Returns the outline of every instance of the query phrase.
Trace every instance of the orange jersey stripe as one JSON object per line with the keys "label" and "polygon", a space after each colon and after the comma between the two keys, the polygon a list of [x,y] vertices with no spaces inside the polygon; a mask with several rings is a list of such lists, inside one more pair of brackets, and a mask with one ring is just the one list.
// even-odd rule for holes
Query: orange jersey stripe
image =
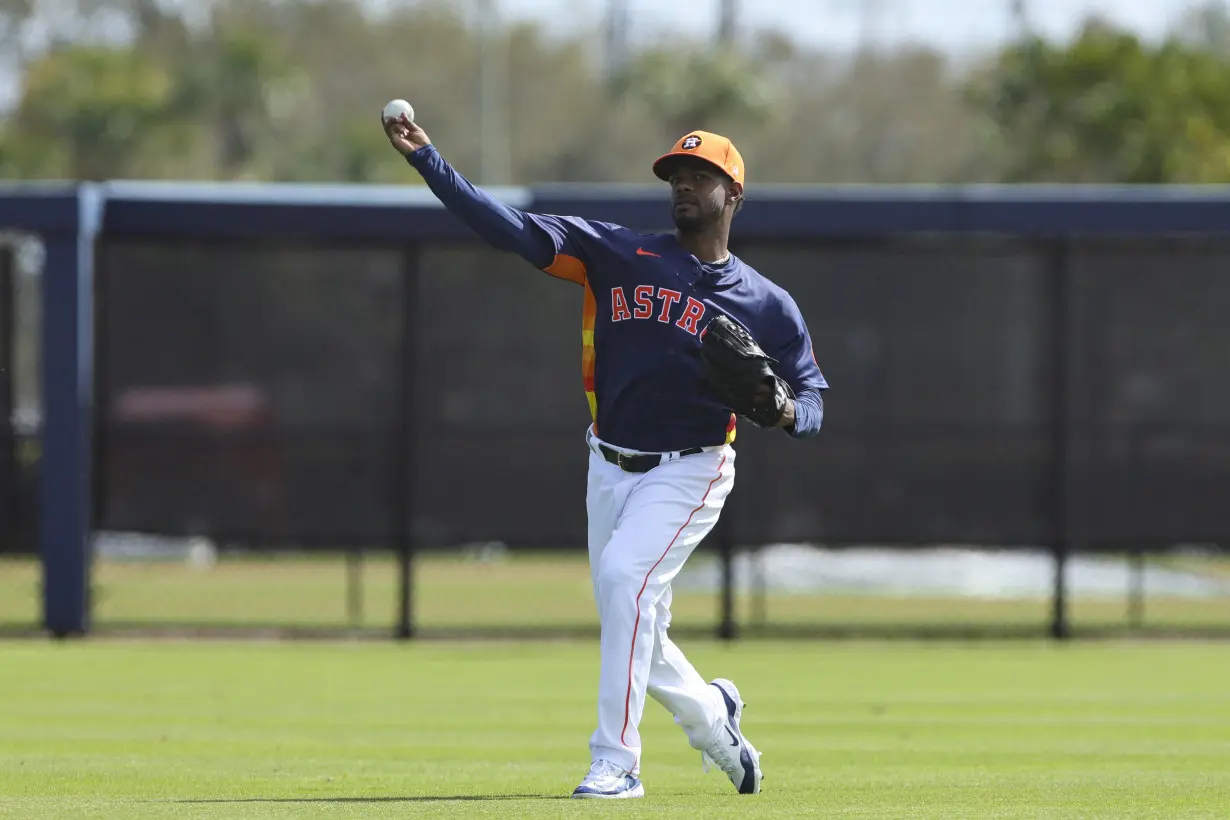
{"label": "orange jersey stripe", "polygon": [[555,255],[553,263],[543,270],[548,274],[555,277],[583,285],[587,284],[587,269],[584,263],[578,258],[564,254]]}
{"label": "orange jersey stripe", "polygon": [[582,376],[583,386],[586,393],[592,419],[596,422],[597,410],[597,399],[595,391],[595,367],[596,351],[594,341],[594,331],[597,311],[596,306],[596,299],[591,287],[585,281],[585,292],[582,317]]}
{"label": "orange jersey stripe", "polygon": [[595,388],[594,379],[594,372],[595,366],[594,361],[596,356],[595,351],[592,346],[584,346],[582,352],[582,372],[583,386],[586,391],[593,392]]}

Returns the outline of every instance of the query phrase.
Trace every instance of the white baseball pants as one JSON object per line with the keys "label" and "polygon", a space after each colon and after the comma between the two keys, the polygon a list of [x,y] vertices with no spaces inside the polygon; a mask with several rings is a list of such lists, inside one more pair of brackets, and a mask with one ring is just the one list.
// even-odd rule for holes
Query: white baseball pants
{"label": "white baseball pants", "polygon": [[591,577],[601,628],[597,727],[590,740],[591,760],[608,759],[639,775],[641,756],[639,729],[647,693],[670,711],[694,748],[703,748],[725,720],[725,705],[667,635],[670,620],[671,584],[692,552],[715,525],[734,480],[735,451],[729,444],[665,462],[646,473],[629,473],[603,458],[592,430],[586,436],[591,451],[588,478],[587,501]]}

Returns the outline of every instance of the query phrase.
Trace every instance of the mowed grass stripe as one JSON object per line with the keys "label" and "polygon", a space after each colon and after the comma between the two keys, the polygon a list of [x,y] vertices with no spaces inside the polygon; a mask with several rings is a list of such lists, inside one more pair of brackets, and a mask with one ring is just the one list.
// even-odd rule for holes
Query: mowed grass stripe
{"label": "mowed grass stripe", "polygon": [[0,815],[13,817],[222,818],[325,817],[626,817],[1127,818],[1222,818],[1230,816],[1230,656],[1221,645],[1121,643],[1056,647],[1041,643],[975,645],[743,643],[730,648],[701,641],[684,644],[703,674],[733,676],[749,700],[745,730],[765,753],[765,793],[741,798],[719,772],[702,773],[700,758],[660,706],[650,700],[644,718],[646,799],[602,805],[564,799],[587,767],[598,653],[590,643],[316,644],[85,641],[65,644],[22,642],[0,645]]}

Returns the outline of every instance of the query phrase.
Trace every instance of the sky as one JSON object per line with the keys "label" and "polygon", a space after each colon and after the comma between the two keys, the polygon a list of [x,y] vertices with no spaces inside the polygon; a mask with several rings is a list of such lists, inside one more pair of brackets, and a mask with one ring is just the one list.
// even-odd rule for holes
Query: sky
{"label": "sky", "polygon": [[[905,40],[924,41],[946,50],[959,51],[987,48],[1013,31],[1008,0],[740,0],[741,28],[772,28],[785,31],[801,41],[815,45],[846,48],[856,45],[861,37],[871,35],[877,43],[888,44]],[[1057,37],[1069,36],[1086,16],[1097,12],[1148,37],[1163,35],[1176,16],[1193,3],[1188,0],[1024,0],[1031,25],[1041,33]],[[716,29],[718,0],[622,0],[628,5],[633,35],[657,38],[678,30],[702,37]],[[591,22],[598,20],[612,0],[494,0],[506,16],[539,19],[556,28],[568,26],[577,10]]]}

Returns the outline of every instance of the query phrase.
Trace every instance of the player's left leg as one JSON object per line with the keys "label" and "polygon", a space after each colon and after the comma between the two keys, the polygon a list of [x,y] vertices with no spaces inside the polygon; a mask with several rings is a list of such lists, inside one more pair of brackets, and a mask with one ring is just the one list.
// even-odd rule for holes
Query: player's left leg
{"label": "player's left leg", "polygon": [[668,636],[671,617],[672,590],[668,587],[657,603],[655,622],[656,631],[646,693],[672,714],[694,748],[702,749],[719,729],[725,718],[725,710],[719,695],[713,687],[709,686],[682,651]]}
{"label": "player's left leg", "polygon": [[759,752],[743,735],[741,727],[743,704],[740,693],[731,681],[719,678],[707,684],[676,644],[669,637],[671,591],[669,587],[658,603],[657,632],[647,692],[674,715],[675,721],[683,730],[691,747],[701,751],[707,772],[710,762],[717,763],[740,793],[751,794],[759,792],[762,775]]}

